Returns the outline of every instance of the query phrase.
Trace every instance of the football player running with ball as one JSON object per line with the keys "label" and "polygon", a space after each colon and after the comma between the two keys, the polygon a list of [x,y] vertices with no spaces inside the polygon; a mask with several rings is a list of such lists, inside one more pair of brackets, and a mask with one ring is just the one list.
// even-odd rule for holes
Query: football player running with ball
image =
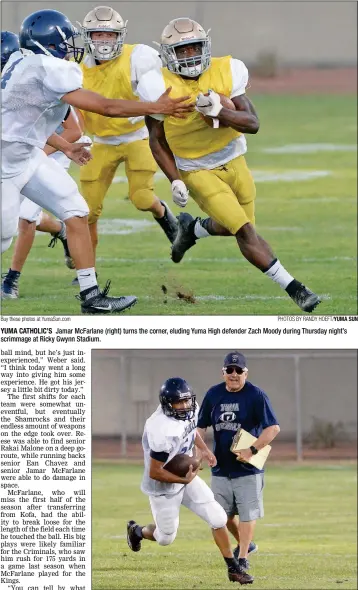
{"label": "football player running with ball", "polygon": [[243,584],[251,584],[254,578],[245,571],[234,557],[226,525],[227,516],[224,510],[214,498],[213,492],[198,475],[199,466],[194,472],[192,464],[185,477],[181,477],[166,469],[166,465],[175,457],[181,454],[193,455],[194,446],[198,448],[205,460],[213,467],[216,463],[216,459],[197,432],[198,408],[195,394],[190,386],[184,379],[178,377],[169,379],[162,385],[159,396],[160,404],[157,409],[146,421],[142,441],[144,456],[144,471],[141,490],[148,495],[152,513],[155,524],[140,526],[133,520],[129,521],[127,527],[127,542],[132,551],[138,552],[141,548],[142,539],[153,541],[163,546],[171,544],[175,540],[179,524],[179,512],[182,504],[206,522],[211,528],[214,539],[227,565],[229,580]]}
{"label": "football player running with ball", "polygon": [[188,96],[172,100],[167,91],[156,103],[145,104],[132,100],[113,100],[82,88],[82,72],[78,64],[83,56],[83,50],[75,46],[75,38],[78,33],[64,14],[54,10],[40,10],[27,17],[22,25],[19,37],[21,47],[27,50],[26,55],[19,51],[13,53],[4,68],[1,81],[2,93],[2,230],[1,234],[2,252],[8,249],[17,230],[21,202],[25,196],[52,213],[65,223],[69,249],[77,270],[80,292],[81,309],[83,313],[118,313],[136,304],[136,296],[108,297],[109,284],[101,292],[98,286],[94,266],[94,259],[88,226],[88,207],[75,182],[68,173],[42,151],[46,143],[63,153],[80,165],[86,164],[91,158],[85,144],[69,143],[54,132],[65,118],[69,105],[110,117],[125,117],[164,112],[178,116],[191,109],[191,105],[182,103]]}
{"label": "football player running with ball", "polygon": [[[92,161],[82,168],[80,174],[81,191],[90,209],[88,218],[92,243],[95,251],[98,241],[97,223],[102,211],[104,198],[112,182],[118,166],[121,162],[125,162],[125,173],[128,179],[129,198],[138,210],[151,212],[155,221],[159,224],[169,240],[173,242],[177,229],[177,220],[165,203],[160,201],[154,193],[154,177],[157,167],[149,146],[148,133],[143,117],[131,119],[109,119],[98,113],[82,111],[84,129],[93,136]],[[81,29],[86,55],[81,65],[83,76],[83,87],[89,90],[99,92],[108,98],[123,98],[137,101],[136,88],[141,76],[152,69],[160,69],[161,61],[155,49],[143,44],[132,45],[124,43],[127,31],[126,24],[118,12],[107,6],[99,6],[90,11],[85,17]]]}
{"label": "football player running with ball", "polygon": [[[183,93],[190,94],[192,99],[196,101],[196,110],[181,120],[170,117],[154,116],[147,117],[152,152],[158,164],[171,183],[173,199],[178,206],[185,207],[190,193],[199,206],[211,218],[195,219],[187,213],[180,214],[178,233],[172,247],[172,260],[178,264],[186,252],[198,239],[210,236],[234,236],[244,257],[269,278],[280,285],[303,311],[312,312],[320,302],[320,298],[288,273],[272,251],[269,245],[255,230],[255,185],[244,156],[247,149],[244,133],[256,134],[259,129],[259,121],[255,109],[245,92],[248,81],[248,71],[243,62],[230,56],[211,58],[211,38],[198,23],[188,18],[178,18],[170,22],[165,28],[161,37],[160,52],[164,68],[159,72],[154,70],[144,75],[140,80],[137,91],[142,100],[155,100],[167,87],[172,87],[173,97]],[[221,105],[220,94],[232,100],[234,111]],[[208,117],[212,118],[212,125],[208,125]]]}

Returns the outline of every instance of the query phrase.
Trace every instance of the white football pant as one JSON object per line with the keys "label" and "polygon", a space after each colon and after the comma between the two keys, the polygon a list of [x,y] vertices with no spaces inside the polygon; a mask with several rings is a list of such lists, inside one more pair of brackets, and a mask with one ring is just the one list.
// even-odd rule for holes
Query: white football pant
{"label": "white football pant", "polygon": [[181,505],[183,505],[207,522],[212,529],[218,529],[224,527],[227,522],[227,515],[225,511],[215,499],[213,493],[207,484],[197,475],[189,484],[184,486],[178,493],[173,495],[149,496],[151,509],[156,526],[154,533],[154,537],[159,545],[168,545],[172,543],[176,536],[179,525],[179,514]]}
{"label": "white football pant", "polygon": [[62,221],[75,217],[83,217],[89,214],[88,206],[79,191],[76,183],[68,173],[55,159],[47,157],[41,149],[36,149],[36,157],[32,159],[25,171],[14,177],[2,179],[2,225],[1,230],[2,252],[6,251],[10,246],[13,238],[17,232],[21,203],[26,197],[36,204],[40,209],[44,208],[52,213]]}

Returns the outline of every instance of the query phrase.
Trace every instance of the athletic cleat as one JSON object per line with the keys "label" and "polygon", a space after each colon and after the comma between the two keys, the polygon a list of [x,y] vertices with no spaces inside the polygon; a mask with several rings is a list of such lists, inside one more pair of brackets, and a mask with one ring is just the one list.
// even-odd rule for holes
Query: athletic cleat
{"label": "athletic cleat", "polygon": [[136,533],[136,527],[138,526],[136,522],[132,520],[130,520],[127,524],[127,542],[129,547],[132,551],[136,552],[140,551],[141,547],[141,540]]}
{"label": "athletic cleat", "polygon": [[136,304],[137,300],[136,296],[107,297],[110,286],[110,281],[107,281],[104,290],[101,292],[98,286],[88,289],[76,296],[81,302],[81,310],[83,314],[103,314],[120,313],[130,308]]}
{"label": "athletic cleat", "polygon": [[241,585],[248,584],[252,584],[254,580],[254,578],[250,575],[240,566],[238,562],[235,563],[237,564],[233,566],[228,568],[228,575],[229,581],[233,582],[237,582],[241,584]]}
{"label": "athletic cleat", "polygon": [[172,245],[171,257],[174,263],[179,263],[182,259],[186,251],[196,244],[196,238],[194,232],[195,220],[190,214],[186,213],[180,213],[178,217],[178,229],[176,237]]}
{"label": "athletic cleat", "polygon": [[291,298],[300,308],[302,310],[306,312],[311,312],[322,302],[318,295],[314,293],[302,284],[295,280],[288,285],[286,290]]}
{"label": "athletic cleat", "polygon": [[163,206],[164,206],[165,210],[164,216],[161,218],[154,218],[155,220],[161,227],[172,244],[177,234],[178,228],[178,223],[177,219],[171,211],[168,206],[164,201],[160,201]]}
{"label": "athletic cleat", "polygon": [[61,226],[60,231],[52,234],[52,238],[48,245],[48,247],[54,248],[58,240],[60,240],[63,246],[64,250],[65,264],[70,269],[74,269],[75,265],[73,260],[70,254],[67,241],[66,226],[64,222],[60,220]]}
{"label": "athletic cleat", "polygon": [[20,272],[9,269],[8,272],[3,274],[2,277],[3,279],[1,287],[1,299],[15,299],[19,297],[19,290],[18,283],[20,275]]}
{"label": "athletic cleat", "polygon": [[[248,554],[251,555],[255,554],[258,550],[258,546],[256,543],[252,542],[251,541],[248,550]],[[240,544],[239,546],[238,544],[233,553],[235,558],[239,560]]]}

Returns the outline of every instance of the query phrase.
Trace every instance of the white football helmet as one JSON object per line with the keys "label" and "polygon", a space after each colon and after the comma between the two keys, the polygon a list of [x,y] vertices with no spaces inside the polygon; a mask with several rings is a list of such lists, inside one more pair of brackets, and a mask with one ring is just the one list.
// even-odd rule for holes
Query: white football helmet
{"label": "white football helmet", "polygon": [[[128,21],[124,22],[120,14],[110,7],[104,6],[98,6],[89,12],[85,17],[81,26],[81,32],[86,52],[91,55],[97,60],[109,60],[113,59],[121,54],[127,30],[126,26]],[[116,39],[93,40],[91,36],[92,32],[112,32],[117,33]]]}
{"label": "white football helmet", "polygon": [[[160,54],[163,65],[173,72],[183,76],[192,77],[197,77],[209,68],[211,61],[211,40],[209,36],[210,29],[206,32],[200,24],[189,18],[178,18],[173,20],[166,26],[161,35]],[[194,43],[201,43],[201,55],[178,59],[176,53],[176,48]]]}

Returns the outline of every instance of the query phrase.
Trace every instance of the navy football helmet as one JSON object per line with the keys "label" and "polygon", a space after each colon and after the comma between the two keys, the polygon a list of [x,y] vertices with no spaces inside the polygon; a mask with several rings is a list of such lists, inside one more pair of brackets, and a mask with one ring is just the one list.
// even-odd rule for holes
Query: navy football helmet
{"label": "navy football helmet", "polygon": [[3,69],[11,55],[11,54],[20,49],[19,39],[17,35],[11,32],[7,31],[1,31],[1,70]]}
{"label": "navy football helmet", "polygon": [[[165,415],[180,420],[188,420],[194,417],[196,406],[196,397],[190,385],[183,379],[179,377],[171,378],[165,381],[160,390],[159,398],[162,409]],[[188,409],[182,409],[182,410],[173,408],[173,404],[183,401],[184,400],[191,400],[191,407]]]}
{"label": "navy football helmet", "polygon": [[76,62],[80,63],[84,54],[84,48],[75,47],[75,38],[80,36],[78,30],[74,27],[66,16],[59,11],[48,9],[43,9],[29,15],[23,22],[21,26],[19,38],[21,47],[32,51],[38,54],[52,55],[59,58],[73,57]]}

